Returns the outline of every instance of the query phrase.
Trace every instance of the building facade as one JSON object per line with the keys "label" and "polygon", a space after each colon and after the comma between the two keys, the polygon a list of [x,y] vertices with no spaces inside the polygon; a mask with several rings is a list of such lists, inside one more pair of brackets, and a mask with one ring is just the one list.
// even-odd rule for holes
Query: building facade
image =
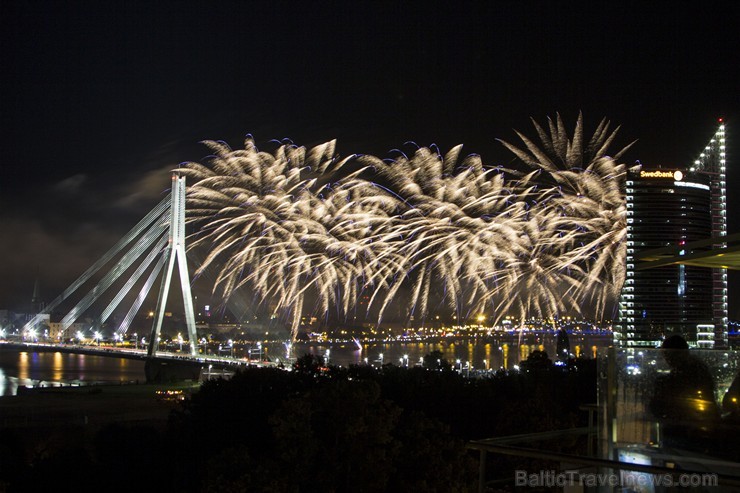
{"label": "building facade", "polygon": [[724,124],[720,122],[719,129],[708,146],[691,168],[642,167],[638,171],[630,172],[626,178],[627,238],[626,279],[621,292],[618,317],[614,327],[615,344],[624,347],[653,347],[658,345],[667,334],[682,334],[691,345],[701,347],[725,347],[727,340],[727,282],[726,269],[713,269],[676,264],[637,270],[636,261],[642,252],[669,247],[677,248],[679,256],[685,254],[681,246],[693,242],[726,235],[726,188],[725,181]]}
{"label": "building facade", "polygon": [[706,176],[696,173],[687,173],[683,170],[641,167],[640,171],[629,173],[626,183],[627,226],[627,253],[626,278],[621,295],[618,321],[615,327],[615,338],[622,346],[656,346],[665,334],[678,333],[695,342],[697,338],[697,325],[711,324],[713,319],[712,306],[712,274],[709,269],[680,265],[671,265],[645,270],[636,270],[636,257],[644,251],[673,246],[677,246],[707,238],[711,235],[711,201],[709,181]]}
{"label": "building facade", "polygon": [[[727,236],[726,154],[726,132],[724,120],[720,118],[716,132],[694,163],[690,171],[704,174],[709,178],[711,194],[711,207],[712,237],[717,238]],[[722,348],[728,347],[728,299],[727,268],[722,268],[712,269],[713,281],[712,310],[713,308],[714,343],[715,347]]]}

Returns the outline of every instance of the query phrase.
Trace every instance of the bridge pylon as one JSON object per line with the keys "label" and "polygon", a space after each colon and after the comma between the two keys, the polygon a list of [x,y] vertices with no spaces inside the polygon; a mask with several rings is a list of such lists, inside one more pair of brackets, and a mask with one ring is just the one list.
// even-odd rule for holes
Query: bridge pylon
{"label": "bridge pylon", "polygon": [[179,176],[175,173],[172,177],[172,195],[170,207],[169,226],[169,240],[162,257],[167,264],[167,269],[161,280],[161,285],[154,317],[148,349],[148,355],[153,356],[156,352],[167,300],[175,263],[178,264],[186,322],[189,338],[191,355],[197,355],[197,337],[195,320],[185,246],[185,218],[186,180],[184,176]]}

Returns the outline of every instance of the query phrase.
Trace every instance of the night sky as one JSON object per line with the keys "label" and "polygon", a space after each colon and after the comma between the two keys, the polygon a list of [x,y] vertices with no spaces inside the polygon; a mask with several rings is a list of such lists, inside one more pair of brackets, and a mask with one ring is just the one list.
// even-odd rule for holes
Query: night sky
{"label": "night sky", "polygon": [[[307,147],[336,138],[338,154],[370,153],[384,157],[410,140],[422,145],[437,144],[443,152],[460,142],[490,165],[510,163],[513,156],[495,139],[516,140],[514,128],[534,137],[530,117],[542,122],[559,111],[571,129],[580,110],[590,132],[604,116],[622,129],[615,148],[638,139],[623,161],[684,167],[693,161],[715,131],[718,116],[728,121],[729,233],[740,232],[740,96],[739,4],[735,2],[555,2],[531,1],[440,2],[270,2],[0,2],[0,140],[0,308],[17,308],[30,300],[37,269],[45,300],[54,298],[158,202],[169,185],[169,171],[182,161],[200,161],[208,152],[199,142],[211,138],[240,147],[246,134],[252,134],[261,148],[274,149],[271,139],[287,138]],[[730,317],[740,318],[740,289],[730,291]]]}

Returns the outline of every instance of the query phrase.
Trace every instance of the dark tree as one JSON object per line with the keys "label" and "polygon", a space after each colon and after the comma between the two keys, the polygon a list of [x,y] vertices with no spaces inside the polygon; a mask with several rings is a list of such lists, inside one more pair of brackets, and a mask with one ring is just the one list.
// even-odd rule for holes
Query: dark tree
{"label": "dark tree", "polygon": [[305,354],[296,360],[293,366],[294,371],[302,373],[316,374],[320,372],[320,369],[324,367],[324,359],[323,357],[310,354]]}
{"label": "dark tree", "polygon": [[397,423],[400,409],[392,403],[382,398],[379,386],[373,382],[355,382],[339,381],[316,389],[303,395],[287,400],[270,419],[275,435],[278,456],[284,470],[290,471],[290,478],[296,482],[295,486],[304,491],[304,485],[310,484],[309,491],[384,491],[393,470],[393,463],[398,446],[392,435]]}
{"label": "dark tree", "polygon": [[537,372],[549,370],[554,366],[546,351],[534,350],[529,356],[528,358],[520,363],[521,370],[525,372],[532,371]]}
{"label": "dark tree", "polygon": [[428,354],[423,357],[423,364],[424,368],[428,369],[447,370],[451,370],[451,366],[449,362],[443,357],[443,353],[439,350],[435,350]]}

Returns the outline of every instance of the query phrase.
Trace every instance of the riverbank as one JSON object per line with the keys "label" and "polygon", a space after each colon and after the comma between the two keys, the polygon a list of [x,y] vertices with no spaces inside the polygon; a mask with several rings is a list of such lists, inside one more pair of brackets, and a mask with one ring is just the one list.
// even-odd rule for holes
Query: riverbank
{"label": "riverbank", "polygon": [[164,425],[177,400],[165,399],[158,392],[170,390],[181,391],[183,395],[197,390],[199,382],[167,385],[157,384],[97,385],[74,387],[66,387],[24,388],[15,396],[0,397],[0,429],[34,429],[82,427],[94,431],[108,424],[115,423],[158,425]]}

